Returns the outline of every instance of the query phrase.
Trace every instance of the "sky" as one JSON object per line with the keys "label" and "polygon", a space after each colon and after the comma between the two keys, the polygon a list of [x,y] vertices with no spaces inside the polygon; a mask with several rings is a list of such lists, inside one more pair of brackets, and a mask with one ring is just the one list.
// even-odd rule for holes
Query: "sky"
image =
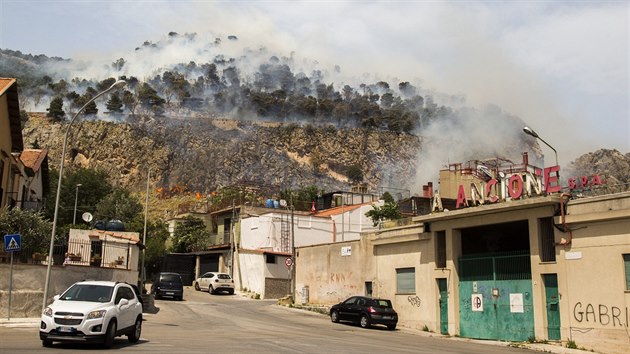
{"label": "sky", "polygon": [[[145,40],[156,42],[172,31],[182,34],[195,32],[201,36],[236,35],[241,43],[253,47],[265,46],[273,52],[288,56],[292,53],[323,63],[340,66],[346,74],[361,77],[367,74],[392,80],[409,81],[425,89],[463,97],[467,105],[480,108],[491,104],[521,118],[557,151],[561,166],[565,165],[581,155],[602,148],[630,152],[629,86],[630,8],[627,1],[267,1],[152,1],[144,0],[77,1],[0,0],[0,48],[35,54],[87,60],[98,58],[110,63],[117,58],[130,56]],[[488,125],[487,135],[501,134]],[[543,145],[543,154],[553,156],[553,152]]]}

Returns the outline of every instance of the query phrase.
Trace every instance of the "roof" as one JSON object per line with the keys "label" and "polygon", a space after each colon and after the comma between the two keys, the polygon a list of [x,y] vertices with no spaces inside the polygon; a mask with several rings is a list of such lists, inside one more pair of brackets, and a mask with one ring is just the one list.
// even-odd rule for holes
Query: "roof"
{"label": "roof", "polygon": [[29,168],[36,172],[41,168],[42,164],[46,158],[48,151],[45,149],[24,149],[20,155],[20,159],[25,167]]}
{"label": "roof", "polygon": [[260,254],[265,255],[267,254],[281,256],[286,256],[291,257],[293,253],[289,252],[283,252],[275,251],[267,249],[239,249],[239,253],[256,254]]}
{"label": "roof", "polygon": [[12,152],[19,152],[23,150],[23,141],[20,114],[17,85],[15,78],[0,78],[0,96],[6,95],[8,108],[8,113],[10,126],[10,130],[12,142]]}
{"label": "roof", "polygon": [[366,203],[353,205],[349,205],[341,206],[323,210],[312,215],[316,216],[321,217],[329,216],[340,215],[346,212],[353,211],[351,210],[359,209],[360,207],[373,204],[373,202],[368,202]]}
{"label": "roof", "polygon": [[98,238],[111,237],[118,238],[118,239],[131,241],[136,243],[140,242],[139,234],[135,232],[118,232],[98,230],[91,230],[89,237],[100,237]]}

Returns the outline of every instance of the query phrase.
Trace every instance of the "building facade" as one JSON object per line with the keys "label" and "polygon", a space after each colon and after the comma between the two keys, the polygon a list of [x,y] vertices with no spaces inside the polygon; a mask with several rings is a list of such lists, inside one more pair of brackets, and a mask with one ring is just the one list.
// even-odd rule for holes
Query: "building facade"
{"label": "building facade", "polygon": [[[479,193],[484,202],[471,197],[476,187],[452,188],[461,205],[458,209],[413,217],[409,224],[363,234],[359,241],[297,248],[296,275],[297,289],[308,293],[310,304],[330,305],[351,295],[364,294],[391,299],[400,316],[399,325],[469,338],[520,341],[532,340],[573,341],[578,346],[610,353],[626,353],[630,344],[629,327],[630,314],[630,191],[578,199],[578,193],[554,193],[530,194],[519,188],[518,177],[505,175],[505,183],[484,181],[498,189]],[[599,185],[594,177],[580,178],[592,187]],[[515,172],[537,176],[534,168]],[[506,198],[491,199],[502,194],[499,188],[504,189]]]}

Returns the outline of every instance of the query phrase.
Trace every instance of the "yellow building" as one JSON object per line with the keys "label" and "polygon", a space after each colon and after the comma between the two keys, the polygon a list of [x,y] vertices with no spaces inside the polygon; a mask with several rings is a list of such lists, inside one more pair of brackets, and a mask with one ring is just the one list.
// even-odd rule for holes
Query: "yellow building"
{"label": "yellow building", "polygon": [[363,294],[391,299],[398,313],[400,326],[472,338],[514,341],[539,340],[574,342],[577,346],[609,353],[627,353],[630,346],[629,326],[630,310],[630,192],[607,194],[595,177],[590,179],[591,192],[599,188],[600,196],[577,198],[580,193],[556,193],[537,195],[518,194],[517,178],[504,177],[507,198],[473,206],[470,200],[458,209],[414,217],[409,225],[389,228],[363,235],[360,241],[330,244],[299,248],[296,263],[296,288],[309,296],[308,303],[330,305],[351,295]]}
{"label": "yellow building", "polygon": [[20,176],[23,170],[23,167],[18,157],[23,148],[17,86],[16,80],[8,78],[0,78],[0,208],[15,205],[19,199],[20,187],[19,189]]}

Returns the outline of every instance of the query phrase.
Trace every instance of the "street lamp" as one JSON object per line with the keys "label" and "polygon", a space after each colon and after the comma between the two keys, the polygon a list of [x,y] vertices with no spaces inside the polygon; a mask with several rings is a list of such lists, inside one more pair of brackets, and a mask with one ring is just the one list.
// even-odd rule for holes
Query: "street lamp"
{"label": "street lamp", "polygon": [[77,184],[76,187],[75,199],[74,208],[73,225],[76,223],[77,205],[78,197],[78,190],[81,185],[82,187],[82,184]]}
{"label": "street lamp", "polygon": [[535,131],[527,126],[526,125],[523,129],[523,132],[541,141],[554,151],[555,154],[556,166],[559,166],[558,159],[557,151],[537,134]]}
{"label": "street lamp", "polygon": [[53,261],[54,241],[56,230],[60,197],[60,193],[63,174],[65,152],[66,152],[67,139],[69,131],[73,123],[81,112],[91,103],[101,96],[117,88],[124,86],[127,83],[123,80],[118,80],[105,90],[99,93],[93,97],[80,108],[74,115],[67,126],[64,136],[60,163],[58,184],[56,194],[54,213],[48,258],[46,277],[44,287],[42,313],[45,308],[47,302],[51,271],[51,268]]}

